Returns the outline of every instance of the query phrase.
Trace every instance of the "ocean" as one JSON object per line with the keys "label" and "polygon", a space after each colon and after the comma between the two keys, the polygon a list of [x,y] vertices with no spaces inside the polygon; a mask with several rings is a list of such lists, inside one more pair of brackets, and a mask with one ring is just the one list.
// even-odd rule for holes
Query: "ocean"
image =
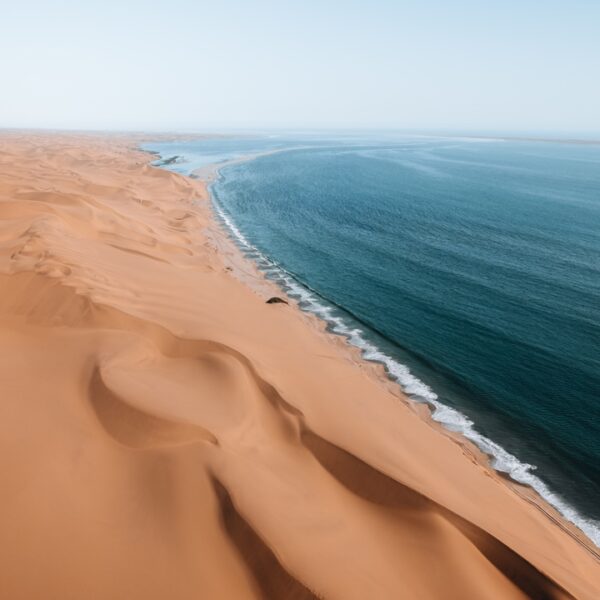
{"label": "ocean", "polygon": [[362,349],[365,358],[379,361],[413,400],[430,404],[435,420],[472,440],[491,457],[494,468],[533,488],[600,547],[600,145],[538,141],[371,134],[254,135],[143,145],[165,158],[179,157],[166,167],[187,175],[216,162],[219,174],[210,185],[215,212],[245,254],[306,309],[326,320],[330,329]]}

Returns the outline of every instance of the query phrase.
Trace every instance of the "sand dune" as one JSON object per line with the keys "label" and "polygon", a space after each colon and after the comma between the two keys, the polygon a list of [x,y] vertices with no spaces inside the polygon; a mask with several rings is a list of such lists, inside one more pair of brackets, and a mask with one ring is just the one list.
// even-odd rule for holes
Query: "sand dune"
{"label": "sand dune", "polygon": [[600,563],[584,540],[538,499],[506,482],[486,466],[475,449],[445,433],[409,404],[376,366],[360,362],[355,352],[293,306],[264,304],[272,289],[239,256],[213,223],[203,184],[149,166],[150,156],[134,150],[135,140],[121,137],[5,133],[0,138],[0,391],[0,460],[2,479],[0,598],[188,599],[376,599],[597,598],[600,594]]}

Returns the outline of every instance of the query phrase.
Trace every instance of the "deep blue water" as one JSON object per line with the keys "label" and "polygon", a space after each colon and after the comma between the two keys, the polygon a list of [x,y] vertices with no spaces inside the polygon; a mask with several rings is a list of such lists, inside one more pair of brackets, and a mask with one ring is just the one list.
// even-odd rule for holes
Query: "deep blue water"
{"label": "deep blue water", "polygon": [[227,139],[148,146],[166,156],[181,154],[189,161],[171,166],[184,174],[207,163],[263,152],[278,151],[222,168],[212,187],[216,208],[233,229],[242,248],[309,309],[326,318],[335,331],[346,334],[373,359],[380,360],[415,399],[433,404],[436,418],[450,428],[462,431],[494,457],[495,467],[532,486],[600,544],[600,364],[600,146],[538,142],[378,136],[335,137],[291,136],[286,137]]}

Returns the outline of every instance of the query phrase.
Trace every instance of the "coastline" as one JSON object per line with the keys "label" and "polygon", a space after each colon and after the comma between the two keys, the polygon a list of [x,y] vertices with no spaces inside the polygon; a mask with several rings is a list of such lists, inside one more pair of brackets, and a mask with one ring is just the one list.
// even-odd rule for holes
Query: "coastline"
{"label": "coastline", "polygon": [[[286,152],[288,148],[243,156],[197,169],[188,175],[203,182],[209,195],[213,222],[210,228],[212,238],[230,260],[233,275],[258,294],[283,295],[288,305],[306,318],[307,325],[316,331],[329,337],[331,342],[341,346],[358,368],[365,368],[374,380],[395,396],[436,431],[447,437],[459,446],[469,460],[474,460],[483,468],[496,476],[524,500],[532,505],[553,523],[571,537],[600,562],[600,549],[588,535],[531,485],[514,479],[509,472],[494,468],[493,463],[497,456],[485,450],[461,431],[453,431],[442,421],[434,418],[436,407],[430,400],[414,400],[405,390],[402,385],[386,367],[385,362],[376,358],[368,358],[366,350],[353,342],[351,332],[335,331],[327,318],[314,311],[300,307],[298,294],[290,294],[289,286],[272,280],[265,275],[270,266],[282,270],[288,278],[294,279],[270,258],[254,247],[233,221],[233,216],[226,214],[211,189],[221,175],[221,170],[230,166],[279,152]],[[225,234],[229,248],[223,251],[223,236]],[[530,141],[530,138],[501,138],[509,140]],[[488,444],[496,446],[495,442],[478,434]],[[571,140],[543,140],[553,142],[573,143]],[[456,410],[436,402],[443,409],[456,412]],[[318,296],[317,291],[306,289],[309,294]],[[296,285],[305,288],[303,284],[294,280]],[[565,505],[567,509],[576,512],[570,506]],[[575,513],[578,520],[584,518]],[[513,459],[518,460],[501,448]],[[256,257],[248,256],[255,253]]]}
{"label": "coastline", "polygon": [[[348,331],[336,331],[328,319],[313,310],[300,308],[298,294],[290,294],[289,286],[267,278],[267,271],[273,267],[284,272],[289,279],[294,278],[270,258],[255,248],[233,221],[233,217],[225,213],[211,189],[221,175],[221,170],[230,166],[279,152],[286,152],[288,148],[243,156],[194,170],[190,176],[204,182],[211,201],[210,206],[216,227],[211,227],[211,236],[214,241],[222,237],[224,228],[230,248],[225,251],[232,260],[232,274],[259,294],[283,295],[291,307],[308,317],[307,324],[319,332],[330,336],[333,344],[342,341],[342,346],[359,368],[366,363],[370,368],[369,373],[432,427],[458,444],[469,458],[477,461],[483,467],[498,476],[519,495],[538,509],[549,519],[573,538],[600,561],[600,549],[589,536],[531,485],[514,479],[510,473],[494,467],[492,463],[498,456],[486,451],[460,431],[453,431],[442,421],[434,418],[435,405],[427,399],[415,400],[405,390],[402,385],[386,367],[385,362],[376,358],[368,358],[366,350],[352,341],[352,334]],[[538,138],[501,138],[509,140],[538,141]],[[438,402],[439,407],[454,412],[458,411]],[[572,140],[546,140],[542,141],[572,143]],[[477,434],[489,444],[496,446],[495,442]],[[306,292],[319,297],[317,292],[306,288]],[[305,288],[303,284],[294,280],[296,285]],[[255,259],[247,254],[257,254]],[[489,139],[473,136],[473,139]],[[575,510],[566,504],[568,510]]]}
{"label": "coastline", "polygon": [[[264,270],[252,259],[245,255],[237,237],[242,236],[250,248],[259,253],[262,260],[271,261],[268,257],[256,250],[235,225],[224,214],[220,212],[210,188],[222,168],[248,160],[253,160],[257,156],[251,156],[233,160],[219,165],[210,165],[201,170],[194,171],[193,176],[204,182],[211,197],[211,207],[217,231],[211,226],[211,238],[224,256],[227,256],[232,275],[259,295],[284,296],[289,306],[306,317],[307,326],[319,333],[331,337],[331,343],[340,345],[354,363],[357,368],[364,368],[369,375],[440,434],[446,436],[460,447],[467,459],[475,461],[483,468],[497,476],[518,495],[538,510],[553,523],[571,537],[600,562],[600,550],[589,537],[531,486],[514,480],[510,474],[494,468],[491,462],[496,458],[493,454],[487,453],[460,431],[453,431],[434,418],[435,407],[430,402],[413,400],[404,390],[402,386],[391,374],[380,360],[365,357],[365,351],[351,341],[349,334],[337,332],[331,329],[326,319],[311,311],[300,308],[297,297],[289,294],[289,290],[266,277]],[[225,233],[229,248],[224,248],[222,237]]]}
{"label": "coastline", "polygon": [[[150,166],[151,156],[133,148],[138,138],[31,135],[2,137],[2,162],[13,167],[0,181],[2,230],[0,322],[8,333],[2,347],[11,359],[3,376],[20,400],[5,409],[2,436],[9,450],[1,458],[12,491],[0,524],[7,535],[3,559],[8,577],[6,592],[16,599],[47,593],[76,592],[95,586],[99,597],[130,598],[132,588],[144,598],[192,598],[203,592],[209,597],[396,598],[400,589],[408,597],[546,598],[595,598],[600,587],[600,562],[552,509],[498,475],[472,443],[449,433],[401,393],[379,364],[365,362],[357,349],[327,332],[323,322],[291,306],[265,304],[265,292],[273,285],[242,255],[217,222],[203,183]],[[40,569],[36,581],[23,575],[23,563]],[[42,569],[36,550],[42,544],[48,555]],[[264,282],[265,288],[250,289],[248,279]]]}
{"label": "coastline", "polygon": [[[587,520],[529,470],[536,468],[524,463],[493,441],[478,432],[474,423],[459,411],[442,403],[426,383],[414,377],[406,367],[354,332],[351,325],[330,316],[330,307],[318,303],[324,300],[316,291],[308,288],[270,258],[254,247],[237,226],[232,215],[227,214],[212,189],[224,168],[278,152],[285,152],[287,148],[239,157],[223,162],[209,165],[193,171],[191,176],[205,182],[211,201],[210,206],[215,220],[226,232],[238,253],[237,272],[242,282],[258,291],[269,290],[272,295],[285,295],[289,304],[310,317],[308,324],[341,340],[357,364],[364,363],[375,365],[374,377],[391,384],[391,390],[436,429],[465,447],[465,451],[505,481],[520,495],[535,506],[580,543],[600,561],[600,550],[597,524],[588,524]],[[311,308],[300,308],[300,302],[308,299]],[[274,271],[279,272],[275,279],[267,277]],[[396,370],[401,370],[403,375],[394,374]],[[413,393],[408,390],[417,386]],[[402,382],[402,376],[409,380]],[[457,422],[463,425],[457,429]]]}

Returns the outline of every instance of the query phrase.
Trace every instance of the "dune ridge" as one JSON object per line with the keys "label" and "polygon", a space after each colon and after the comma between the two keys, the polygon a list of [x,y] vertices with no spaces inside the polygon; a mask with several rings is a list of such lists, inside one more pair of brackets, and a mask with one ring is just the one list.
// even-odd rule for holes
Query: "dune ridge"
{"label": "dune ridge", "polygon": [[342,342],[292,306],[265,304],[273,289],[244,262],[213,221],[204,183],[149,166],[150,156],[135,149],[136,137],[5,132],[0,137],[0,342],[2,353],[0,435],[3,490],[0,596],[14,598],[285,598],[293,599],[436,598],[597,598],[600,587],[600,564],[581,539],[547,506],[551,519],[484,464],[470,448],[444,433],[402,397],[401,392]]}

